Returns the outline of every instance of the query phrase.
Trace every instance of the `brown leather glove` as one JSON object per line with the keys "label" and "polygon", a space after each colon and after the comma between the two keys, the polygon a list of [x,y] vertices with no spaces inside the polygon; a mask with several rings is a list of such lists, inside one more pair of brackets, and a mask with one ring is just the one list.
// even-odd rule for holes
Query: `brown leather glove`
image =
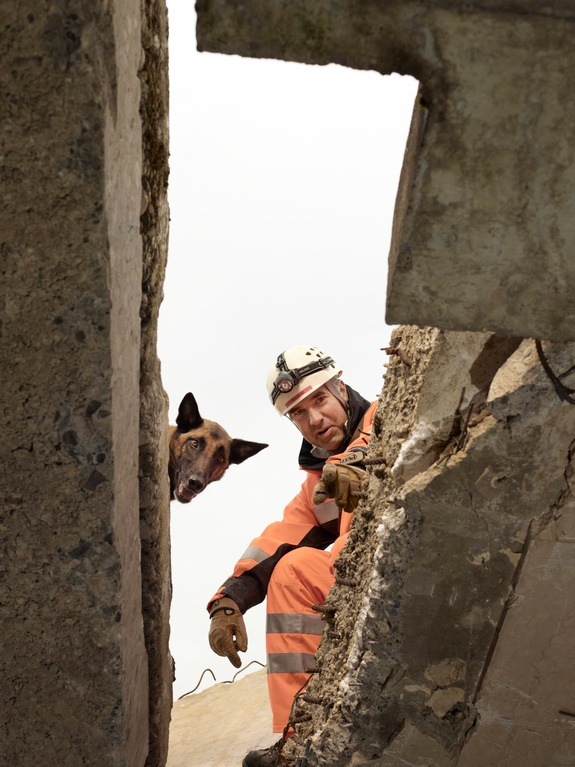
{"label": "brown leather glove", "polygon": [[353,512],[358,503],[363,481],[366,476],[365,470],[353,465],[346,465],[339,463],[325,463],[322,473],[322,478],[314,488],[313,503],[318,504],[322,503],[329,498],[334,498],[337,506],[348,512]]}
{"label": "brown leather glove", "polygon": [[246,652],[248,644],[247,634],[243,618],[238,606],[230,597],[223,597],[214,602],[211,606],[210,613],[211,620],[209,634],[209,641],[211,649],[218,655],[227,657],[236,668],[241,668],[241,661],[237,651]]}

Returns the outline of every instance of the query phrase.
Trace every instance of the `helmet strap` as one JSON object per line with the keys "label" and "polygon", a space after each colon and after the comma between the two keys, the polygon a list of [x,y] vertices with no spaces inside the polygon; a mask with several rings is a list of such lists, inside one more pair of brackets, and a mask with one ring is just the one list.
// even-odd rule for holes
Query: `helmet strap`
{"label": "helmet strap", "polygon": [[[347,415],[349,421],[349,405],[344,398],[340,388],[340,380],[338,376],[335,376],[327,381],[325,385],[330,392],[342,405]],[[346,422],[346,429],[347,427],[347,420]]]}

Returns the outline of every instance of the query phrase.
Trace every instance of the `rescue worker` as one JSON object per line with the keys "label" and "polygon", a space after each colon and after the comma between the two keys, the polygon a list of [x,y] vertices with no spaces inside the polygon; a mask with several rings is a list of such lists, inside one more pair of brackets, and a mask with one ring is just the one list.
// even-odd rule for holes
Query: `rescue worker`
{"label": "rescue worker", "polygon": [[[333,563],[345,541],[365,471],[363,467],[376,403],[370,403],[340,379],[341,373],[333,359],[316,347],[296,346],[280,354],[268,375],[267,388],[274,407],[297,427],[303,436],[298,465],[307,473],[300,490],[285,508],[282,521],[272,523],[250,545],[236,565],[233,573],[209,602],[210,626],[209,639],[212,650],[239,668],[241,663],[238,653],[247,651],[247,635],[242,614],[267,597],[266,645],[268,690],[273,717],[273,731],[284,734],[272,748],[250,751],[243,761],[243,767],[273,767],[286,738],[292,734],[289,717],[294,697],[306,684],[315,665],[315,654],[325,625],[320,613],[311,607],[323,604],[334,579]],[[324,550],[333,544],[331,553]]]}

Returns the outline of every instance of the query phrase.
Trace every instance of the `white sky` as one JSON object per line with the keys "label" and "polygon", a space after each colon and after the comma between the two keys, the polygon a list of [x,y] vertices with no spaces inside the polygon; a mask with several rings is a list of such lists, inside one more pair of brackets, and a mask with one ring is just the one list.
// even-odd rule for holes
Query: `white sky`
{"label": "white sky", "polygon": [[[165,293],[160,315],[159,344],[163,383],[170,400],[170,423],[174,422],[180,400],[188,390],[194,393],[203,416],[221,423],[233,437],[269,443],[270,447],[229,472],[190,504],[171,503],[173,590],[170,646],[176,662],[175,699],[196,687],[204,668],[213,670],[218,682],[232,679],[236,669],[209,649],[206,605],[250,542],[269,523],[280,518],[285,505],[298,490],[303,477],[296,464],[301,438],[293,426],[275,412],[267,397],[265,378],[278,353],[291,346],[308,343],[325,349],[343,370],[343,379],[371,401],[380,393],[390,329],[385,323],[386,270],[394,202],[417,83],[411,78],[350,70],[334,65],[321,67],[196,52],[194,4],[169,0],[170,46],[170,241]],[[249,643],[244,666],[254,660],[265,663],[264,604],[245,614]],[[208,673],[199,690],[214,682]]]}

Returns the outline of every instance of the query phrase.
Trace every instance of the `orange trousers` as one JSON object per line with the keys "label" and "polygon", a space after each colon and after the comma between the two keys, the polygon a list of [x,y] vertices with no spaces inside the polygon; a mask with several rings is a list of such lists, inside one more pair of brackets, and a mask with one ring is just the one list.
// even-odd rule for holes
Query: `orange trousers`
{"label": "orange trousers", "polygon": [[273,732],[282,732],[287,725],[294,697],[305,686],[311,675],[309,671],[315,667],[315,653],[319,644],[325,623],[320,613],[312,609],[312,605],[323,605],[334,580],[333,562],[348,536],[341,536],[334,544],[330,552],[304,547],[293,550],[284,556],[275,567],[268,585],[266,638],[268,690],[273,720]]}

